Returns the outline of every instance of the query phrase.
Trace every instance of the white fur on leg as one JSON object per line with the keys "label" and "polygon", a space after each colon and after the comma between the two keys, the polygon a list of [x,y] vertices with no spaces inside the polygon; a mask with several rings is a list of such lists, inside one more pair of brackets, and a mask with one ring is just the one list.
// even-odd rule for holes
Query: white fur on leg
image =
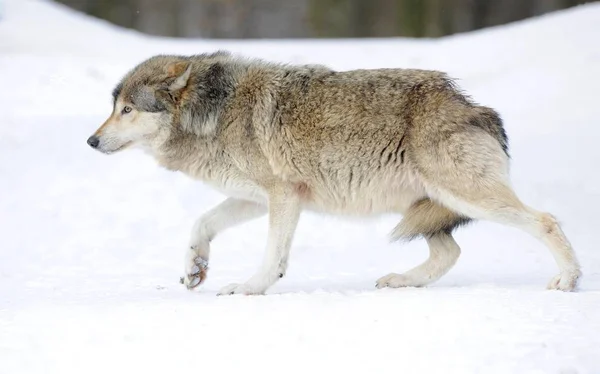
{"label": "white fur on leg", "polygon": [[219,233],[227,229],[264,215],[267,211],[266,206],[250,201],[243,200],[235,198],[229,198],[212,209],[199,218],[194,224],[188,248],[185,255],[183,284],[190,289],[194,288],[201,284],[206,277],[208,266],[210,251],[210,242]]}
{"label": "white fur on leg", "polygon": [[467,202],[464,198],[458,197],[440,189],[430,191],[445,204],[454,210],[470,217],[478,219],[485,219],[518,228],[528,233],[545,244],[555,260],[560,272],[557,276],[553,277],[546,288],[567,291],[574,290],[581,275],[580,265],[571,244],[565,235],[555,217],[548,213],[540,212],[523,204],[512,190],[506,185],[499,183],[495,189],[490,189],[496,194],[474,202]]}
{"label": "white fur on leg", "polygon": [[296,229],[300,214],[300,203],[298,198],[292,189],[284,189],[275,191],[270,197],[269,204],[269,230],[266,250],[262,265],[258,272],[246,282],[242,284],[231,284],[224,287],[219,291],[218,295],[239,294],[244,294],[249,295],[258,294],[262,294],[279,279],[284,275],[287,269],[288,258],[292,240]]}
{"label": "white fur on leg", "polygon": [[378,279],[376,283],[377,288],[392,287],[390,288],[409,287],[421,287],[436,281],[450,270],[459,258],[461,252],[460,248],[451,235],[444,233],[439,233],[430,238],[427,238],[430,252],[429,258],[422,264],[410,270],[403,274],[392,273]]}
{"label": "white fur on leg", "polygon": [[555,217],[548,213],[543,213],[537,212],[531,209],[536,214],[539,231],[541,225],[541,231],[535,232],[531,232],[535,235],[549,247],[554,258],[559,268],[560,273],[551,279],[547,287],[549,289],[565,291],[572,291],[576,289],[578,281],[582,274],[579,263],[572,248],[571,244],[562,230]]}

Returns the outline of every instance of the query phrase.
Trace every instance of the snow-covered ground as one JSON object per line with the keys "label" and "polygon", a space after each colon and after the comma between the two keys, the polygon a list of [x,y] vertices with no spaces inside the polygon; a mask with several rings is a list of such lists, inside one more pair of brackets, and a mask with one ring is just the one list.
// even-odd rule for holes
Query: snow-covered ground
{"label": "snow-covered ground", "polygon": [[[258,370],[262,373],[600,373],[600,242],[593,238],[600,226],[599,140],[600,134],[600,4],[596,3],[509,25],[437,40],[251,41],[185,41],[143,36],[73,12],[64,7],[41,0],[3,0],[0,22],[0,301],[0,373],[237,373]],[[361,221],[303,214],[295,239],[288,275],[263,296],[215,296],[221,286],[250,277],[262,259],[267,230],[266,217],[226,232],[214,242],[208,281],[192,293],[179,284],[188,236],[195,218],[224,197],[184,176],[158,168],[150,158],[135,150],[107,157],[88,148],[86,139],[110,113],[112,85],[134,64],[155,53],[199,53],[223,48],[249,56],[295,63],[323,63],[338,69],[373,67],[415,67],[447,70],[477,100],[502,112],[511,141],[513,183],[521,198],[532,206],[555,213],[579,255],[584,274],[577,293],[544,290],[547,282],[558,270],[544,245],[518,230],[482,221],[456,233],[463,252],[457,266],[438,282],[424,289],[374,289],[377,277],[410,269],[428,257],[425,243],[389,244],[386,237],[400,217]]]}

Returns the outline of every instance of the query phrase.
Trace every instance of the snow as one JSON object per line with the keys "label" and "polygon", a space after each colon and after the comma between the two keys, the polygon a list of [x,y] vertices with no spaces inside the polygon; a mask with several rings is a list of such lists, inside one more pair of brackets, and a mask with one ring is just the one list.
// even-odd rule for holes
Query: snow
{"label": "snow", "polygon": [[[600,179],[595,172],[600,159],[598,85],[600,65],[600,4],[591,4],[512,24],[435,40],[387,39],[363,40],[235,41],[177,40],[144,36],[85,16],[46,0],[3,0],[0,22],[0,245],[0,373],[212,372],[229,373],[258,370],[262,373],[342,372],[357,373],[599,373],[600,336],[600,253],[595,233],[600,222],[594,209],[600,209]],[[119,78],[137,62],[155,53],[200,53],[221,48],[249,56],[294,63],[323,63],[337,69],[376,67],[415,67],[447,70],[477,100],[502,112],[511,141],[512,177],[515,189],[527,204],[556,214],[578,254],[584,273],[578,293],[547,291],[544,286],[558,270],[549,252],[540,242],[515,229],[481,221],[455,235],[464,252],[455,267],[438,282],[424,289],[375,289],[375,280],[386,273],[406,271],[428,257],[424,241],[403,245],[387,243],[387,235],[400,217],[384,217],[364,221],[303,214],[295,239],[288,274],[263,296],[215,296],[221,286],[247,279],[261,262],[267,232],[266,217],[223,233],[212,245],[211,269],[206,283],[192,293],[179,284],[188,237],[193,223],[200,214],[223,199],[220,194],[184,176],[158,168],[149,157],[135,150],[107,157],[91,150],[85,141],[110,113],[110,91]]]}

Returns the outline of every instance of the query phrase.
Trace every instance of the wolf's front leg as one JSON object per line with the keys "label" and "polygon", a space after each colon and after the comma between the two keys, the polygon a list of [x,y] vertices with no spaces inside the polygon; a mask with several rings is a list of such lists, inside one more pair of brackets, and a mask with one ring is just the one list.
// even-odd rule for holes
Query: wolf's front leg
{"label": "wolf's front leg", "polygon": [[248,295],[257,294],[262,294],[279,279],[283,277],[286,271],[288,262],[288,257],[292,241],[297,225],[301,211],[299,198],[293,187],[288,188],[282,188],[272,192],[269,196],[269,228],[266,252],[261,267],[256,274],[243,284],[231,284],[222,288],[219,292],[218,295],[239,294],[244,294]]}
{"label": "wolf's front leg", "polygon": [[183,282],[189,290],[196,287],[204,281],[207,273],[210,249],[210,243],[215,236],[224,230],[262,216],[266,214],[267,210],[266,206],[254,202],[233,198],[229,198],[224,201],[200,217],[195,223],[192,232],[188,248],[185,258],[185,275],[183,278]]}

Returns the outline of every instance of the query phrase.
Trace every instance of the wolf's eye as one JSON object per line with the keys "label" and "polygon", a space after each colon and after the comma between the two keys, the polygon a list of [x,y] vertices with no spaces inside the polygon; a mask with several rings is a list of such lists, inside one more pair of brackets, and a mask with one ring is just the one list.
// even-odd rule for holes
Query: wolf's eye
{"label": "wolf's eye", "polygon": [[122,111],[123,114],[126,114],[132,111],[132,108],[129,106],[125,106]]}

